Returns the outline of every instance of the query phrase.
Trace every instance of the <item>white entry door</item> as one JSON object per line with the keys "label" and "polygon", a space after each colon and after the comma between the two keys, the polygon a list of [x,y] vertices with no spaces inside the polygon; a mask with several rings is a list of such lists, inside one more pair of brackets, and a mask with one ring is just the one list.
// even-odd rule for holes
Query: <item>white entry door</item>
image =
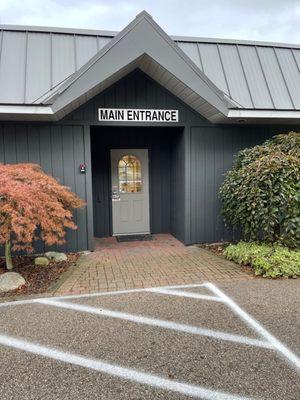
{"label": "white entry door", "polygon": [[148,149],[111,149],[111,169],[112,189],[111,193],[112,203],[112,211],[113,235],[144,234],[150,233],[149,200],[149,178],[148,153]]}

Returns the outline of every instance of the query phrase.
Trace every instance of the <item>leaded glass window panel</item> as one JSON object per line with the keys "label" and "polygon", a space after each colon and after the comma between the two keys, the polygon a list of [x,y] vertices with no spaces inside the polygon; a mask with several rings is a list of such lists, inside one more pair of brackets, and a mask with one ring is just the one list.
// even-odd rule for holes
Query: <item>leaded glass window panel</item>
{"label": "leaded glass window panel", "polygon": [[141,168],[141,164],[138,158],[132,155],[125,155],[119,160],[118,167],[119,191],[121,193],[137,193],[142,191],[142,183]]}

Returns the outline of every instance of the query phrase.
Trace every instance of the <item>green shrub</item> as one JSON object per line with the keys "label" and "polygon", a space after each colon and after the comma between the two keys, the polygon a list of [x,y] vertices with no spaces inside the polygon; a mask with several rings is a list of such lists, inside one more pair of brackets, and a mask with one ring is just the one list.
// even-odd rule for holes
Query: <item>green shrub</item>
{"label": "green shrub", "polygon": [[227,173],[225,180],[220,190],[220,195],[222,203],[222,212],[227,223],[241,229],[246,240],[262,240],[272,243],[281,243],[290,247],[296,247],[300,245],[300,133],[292,132],[288,134],[278,135],[259,146],[240,151],[235,160],[232,170]]}
{"label": "green shrub", "polygon": [[231,244],[225,249],[224,254],[226,258],[242,265],[249,265],[253,267],[256,275],[262,275],[265,277],[271,277],[273,278],[283,276],[289,277],[294,276],[300,276],[300,252],[296,250],[291,250],[286,247],[276,245],[272,245],[264,243],[246,242],[240,242],[235,245]]}

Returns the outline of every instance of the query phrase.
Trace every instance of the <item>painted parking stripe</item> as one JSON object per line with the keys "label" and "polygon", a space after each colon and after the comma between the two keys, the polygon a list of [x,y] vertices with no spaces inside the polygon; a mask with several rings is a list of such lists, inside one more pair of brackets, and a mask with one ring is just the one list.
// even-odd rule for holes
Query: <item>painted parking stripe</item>
{"label": "painted parking stripe", "polygon": [[217,287],[211,283],[207,283],[206,286],[216,295],[222,298],[223,300],[233,312],[241,318],[251,328],[267,341],[282,355],[287,359],[298,369],[300,369],[300,361],[299,357],[295,354],[282,343],[275,337],[270,333],[257,321],[245,311],[230,298]]}
{"label": "painted parking stripe", "polygon": [[92,359],[82,356],[60,351],[60,350],[21,340],[5,335],[0,335],[0,344],[9,347],[66,363],[82,367],[130,381],[136,383],[148,385],[155,388],[179,393],[188,396],[208,400],[250,400],[250,398],[224,392],[216,391],[206,388],[172,380],[156,375],[147,373],[98,360]]}
{"label": "painted parking stripe", "polygon": [[161,288],[151,288],[149,289],[145,289],[146,293],[147,292],[157,293],[167,295],[177,296],[195,299],[206,300],[210,301],[223,302],[223,299],[217,296],[206,295],[198,293],[184,291],[180,290],[176,290]]}
{"label": "painted parking stripe", "polygon": [[[283,356],[294,366],[298,369],[300,369],[300,361],[299,357],[295,354],[276,338],[263,327],[263,326],[247,313],[230,298],[224,293],[215,285],[209,282],[202,285],[207,288],[215,295],[217,299],[225,304],[237,315],[251,328],[262,337],[264,342],[268,342],[269,346],[278,352]],[[152,289],[145,289],[154,293],[169,294],[175,293],[173,289],[169,290],[165,288],[156,288]],[[181,297],[186,297],[186,294],[191,292],[185,292],[177,289],[175,295]],[[197,298],[201,299],[202,295]]]}
{"label": "painted parking stripe", "polygon": [[[107,296],[114,295],[118,295],[144,292],[148,290],[148,289],[142,288],[133,289],[119,290],[105,292],[99,292],[83,294],[73,295],[58,296],[48,297],[41,297],[48,300],[53,299],[61,300],[66,299],[66,300],[71,299],[89,298]],[[0,307],[14,306],[19,305],[31,304],[35,302],[36,299],[30,299],[26,300],[21,300],[9,301],[0,303]],[[183,285],[167,286],[155,287],[155,289],[175,289],[194,288],[203,287],[207,284],[191,284]]]}
{"label": "painted parking stripe", "polygon": [[[170,289],[206,287],[210,289],[214,294],[220,298],[238,315],[255,331],[261,334],[263,338],[267,340],[276,350],[293,364],[298,369],[300,369],[300,358],[295,354],[271,334],[264,328],[253,318],[243,310],[239,306],[212,283],[203,283],[201,284],[182,285],[158,287],[151,289],[156,289],[155,292],[159,292],[159,289],[165,290]],[[150,289],[130,289],[128,290],[87,294],[53,297],[41,299],[44,300],[58,300],[96,297],[101,296],[125,294],[148,291]],[[0,307],[12,306],[15,305],[30,304],[34,303],[36,299],[24,300],[4,303],[0,303]],[[178,295],[182,292],[178,290]]]}
{"label": "painted parking stripe", "polygon": [[268,342],[235,334],[198,327],[169,321],[132,314],[94,307],[62,301],[40,299],[35,301],[38,303],[65,309],[93,314],[95,315],[124,320],[139,324],[163,328],[180,332],[197,335],[213,338],[214,339],[233,342],[241,344],[254,346],[271,349],[273,348]]}

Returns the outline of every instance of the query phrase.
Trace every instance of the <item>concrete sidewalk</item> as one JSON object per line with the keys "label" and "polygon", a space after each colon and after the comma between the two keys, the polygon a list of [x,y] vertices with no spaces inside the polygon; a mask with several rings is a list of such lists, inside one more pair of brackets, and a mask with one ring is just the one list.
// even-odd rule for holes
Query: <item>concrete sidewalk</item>
{"label": "concrete sidewalk", "polygon": [[196,246],[185,246],[170,234],[155,235],[152,241],[129,242],[119,243],[112,237],[101,239],[96,239],[96,247],[94,252],[81,258],[77,266],[67,278],[62,280],[55,291],[55,295],[77,294],[137,288],[198,283],[205,281],[224,281],[240,279],[253,279],[252,274],[243,270],[237,265]]}

